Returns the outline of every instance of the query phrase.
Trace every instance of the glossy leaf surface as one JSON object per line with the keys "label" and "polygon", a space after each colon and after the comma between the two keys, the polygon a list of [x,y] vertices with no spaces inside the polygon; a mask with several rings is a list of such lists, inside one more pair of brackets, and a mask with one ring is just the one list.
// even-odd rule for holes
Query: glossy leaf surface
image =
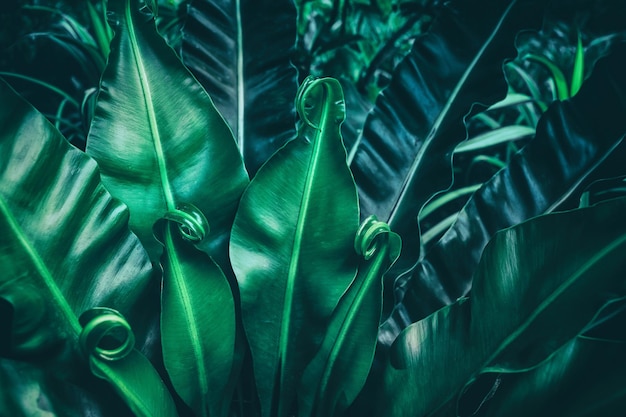
{"label": "glossy leaf surface", "polygon": [[294,101],[297,88],[296,71],[290,60],[296,37],[296,11],[293,2],[288,0],[193,0],[190,5],[184,31],[182,55],[183,60],[207,90],[232,130],[251,176],[281,146],[296,135]]}
{"label": "glossy leaf surface", "polygon": [[358,220],[356,189],[346,162],[346,156],[339,131],[345,112],[341,88],[337,80],[308,78],[300,88],[296,104],[302,119],[298,137],[286,145],[267,162],[252,181],[243,196],[234,223],[230,247],[231,261],[240,286],[243,322],[250,345],[263,416],[287,416],[294,412],[297,383],[304,368],[317,350],[332,311],[356,274],[356,257],[353,246]]}
{"label": "glossy leaf surface", "polygon": [[522,417],[538,414],[570,417],[617,416],[621,415],[626,405],[626,385],[623,376],[626,371],[626,360],[623,343],[608,342],[579,337],[562,347],[554,356],[537,368],[521,374],[506,375],[494,397],[487,402],[477,415],[484,417],[490,416],[495,417],[499,416]]}
{"label": "glossy leaf surface", "polygon": [[102,181],[111,193],[128,205],[131,214],[130,225],[150,254],[154,263],[158,262],[162,248],[153,236],[152,225],[167,212],[175,210],[178,205],[188,203],[197,207],[209,221],[212,238],[201,246],[221,261],[225,257],[226,243],[237,203],[247,182],[247,177],[230,130],[213,105],[209,97],[157,32],[153,20],[138,9],[134,0],[115,0],[108,3],[116,33],[112,44],[108,64],[103,75],[94,118],[88,140],[87,152],[97,161],[102,172]]}
{"label": "glossy leaf surface", "polygon": [[209,256],[199,251],[188,241],[183,238],[178,225],[174,222],[156,226],[162,230],[156,233],[161,234],[165,248],[164,254],[161,262],[163,269],[161,333],[165,366],[176,391],[198,416],[224,416],[230,405],[231,398],[225,391],[233,365],[235,334],[235,308],[230,286],[222,271]]}
{"label": "glossy leaf surface", "polygon": [[449,416],[456,415],[456,402],[459,394],[481,374],[488,372],[504,373],[528,370],[538,365],[583,330],[605,303],[626,295],[626,287],[623,282],[623,272],[626,262],[623,253],[626,248],[626,222],[622,215],[626,206],[626,199],[618,199],[589,208],[542,216],[496,234],[485,250],[475,275],[471,298],[459,301],[408,327],[392,345],[378,415],[393,416],[416,415]]}
{"label": "glossy leaf surface", "polygon": [[83,329],[80,335],[80,344],[84,354],[88,357],[89,363],[93,374],[110,382],[132,411],[135,416],[142,417],[178,417],[176,407],[170,394],[161,378],[147,358],[134,348],[135,338],[130,326],[124,317],[115,310],[107,308],[94,308],[83,313],[79,319]]}
{"label": "glossy leaf surface", "polygon": [[[152,318],[156,316],[156,305],[147,300],[138,307],[138,300],[147,297],[151,270],[150,261],[136,237],[128,231],[128,210],[109,195],[101,183],[95,162],[68,144],[53,126],[0,80],[0,262],[3,272],[0,282],[0,297],[12,306],[13,334],[3,334],[1,339],[11,341],[7,355],[25,360],[37,359],[41,367],[50,359],[57,359],[61,387],[68,375],[76,375],[84,364],[77,359],[76,343],[81,329],[77,317],[86,309],[102,305],[111,306],[124,313],[133,324],[142,324],[137,338],[143,346]],[[89,389],[90,381],[85,381],[82,389]]]}
{"label": "glossy leaf surface", "polygon": [[388,346],[403,328],[462,296],[466,295],[471,287],[471,278],[483,250],[489,240],[497,231],[552,210],[568,197],[591,172],[617,148],[626,132],[626,119],[621,116],[626,113],[626,80],[619,69],[626,58],[626,47],[615,48],[614,54],[598,62],[593,74],[585,83],[577,95],[568,101],[553,104],[540,120],[535,137],[523,150],[513,157],[507,168],[497,174],[473,195],[460,213],[454,225],[412,270],[396,282],[396,306],[391,316],[381,328],[380,341]]}
{"label": "glossy leaf surface", "polygon": [[373,360],[382,306],[382,276],[399,255],[401,247],[400,237],[389,230],[389,226],[371,217],[364,221],[356,235],[355,248],[363,258],[357,276],[341,299],[333,314],[320,349],[305,370],[298,391],[298,411],[300,417],[315,416],[341,416],[363,388]]}
{"label": "glossy leaf surface", "polygon": [[540,15],[535,12],[532,1],[499,1],[446,3],[426,34],[416,40],[410,53],[395,70],[390,84],[381,94],[366,121],[363,133],[351,163],[351,168],[358,186],[362,218],[374,214],[401,234],[404,249],[397,267],[407,267],[419,256],[419,233],[416,220],[419,210],[434,193],[448,187],[451,182],[451,157],[454,147],[467,137],[463,120],[477,102],[489,106],[505,96],[506,84],[502,70],[502,60],[515,56],[514,39],[519,30],[540,25]]}

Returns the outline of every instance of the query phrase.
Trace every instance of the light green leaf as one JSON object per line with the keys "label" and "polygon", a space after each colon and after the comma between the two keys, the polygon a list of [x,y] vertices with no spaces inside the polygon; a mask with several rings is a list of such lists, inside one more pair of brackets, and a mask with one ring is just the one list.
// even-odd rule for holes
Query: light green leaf
{"label": "light green leaf", "polygon": [[333,314],[320,349],[307,367],[300,383],[298,393],[298,412],[300,417],[316,416],[321,417],[341,416],[363,388],[373,361],[382,306],[382,276],[399,255],[401,246],[400,237],[391,231],[386,223],[377,221],[374,216],[370,216],[360,227],[355,240],[355,249],[364,258],[357,276],[341,299]]}
{"label": "light green leaf", "polygon": [[285,417],[294,412],[297,383],[307,363],[313,356],[319,346],[332,311],[356,274],[356,258],[353,243],[358,224],[356,188],[346,162],[346,155],[339,131],[345,113],[342,90],[338,81],[328,78],[316,79],[308,78],[299,89],[296,106],[302,120],[298,137],[284,146],[260,169],[243,196],[235,219],[230,246],[232,264],[240,286],[243,323],[250,345],[263,416]]}
{"label": "light green leaf", "polygon": [[485,250],[474,278],[471,298],[457,302],[408,327],[392,345],[377,416],[456,416],[456,399],[480,374],[488,372],[520,372],[534,368],[582,331],[604,304],[626,293],[623,277],[626,260],[623,255],[626,248],[626,199],[618,199],[589,208],[542,216],[496,234]]}
{"label": "light green leaf", "polygon": [[152,225],[167,212],[175,210],[180,204],[194,204],[209,221],[213,237],[202,243],[201,248],[217,257],[218,262],[225,264],[227,239],[238,200],[248,181],[231,132],[206,93],[184,66],[174,52],[158,34],[152,19],[141,12],[133,0],[111,0],[109,5],[116,32],[112,45],[107,67],[103,75],[94,118],[88,140],[87,151],[98,163],[102,172],[102,181],[111,193],[128,205],[131,214],[130,225],[150,254],[152,261],[156,263],[163,249],[153,236]]}
{"label": "light green leaf", "polygon": [[550,73],[555,84],[556,92],[556,96],[555,98],[562,101],[570,98],[570,91],[565,76],[560,68],[556,64],[546,57],[534,54],[527,54],[525,58],[539,63],[543,65]]}
{"label": "light green leaf", "polygon": [[480,150],[486,148],[504,143],[522,139],[535,135],[535,129],[532,127],[520,125],[511,125],[488,131],[466,141],[462,142],[454,149],[454,153],[456,154]]}
{"label": "light green leaf", "polygon": [[194,207],[186,207],[184,212],[176,212],[166,215],[174,224],[156,224],[157,234],[161,236],[165,249],[161,262],[164,272],[162,290],[161,336],[165,366],[176,391],[198,416],[224,417],[229,410],[232,393],[225,392],[233,366],[235,335],[235,311],[233,297],[230,287],[222,271],[209,256],[197,250],[184,236],[199,237],[207,233],[206,219],[201,219],[197,229],[176,217],[184,215],[192,219],[202,217]]}
{"label": "light green leaf", "polygon": [[580,89],[584,81],[584,49],[581,37],[579,32],[577,39],[576,51],[574,59],[574,66],[572,72],[572,77],[570,89],[570,98],[576,95]]}
{"label": "light green leaf", "polygon": [[130,326],[123,316],[113,309],[105,308],[94,308],[83,313],[80,318],[80,322],[83,327],[80,337],[81,348],[88,358],[92,372],[97,376],[110,382],[132,411],[136,417],[174,417],[178,416],[174,402],[170,394],[161,378],[147,358],[134,348],[134,335]]}

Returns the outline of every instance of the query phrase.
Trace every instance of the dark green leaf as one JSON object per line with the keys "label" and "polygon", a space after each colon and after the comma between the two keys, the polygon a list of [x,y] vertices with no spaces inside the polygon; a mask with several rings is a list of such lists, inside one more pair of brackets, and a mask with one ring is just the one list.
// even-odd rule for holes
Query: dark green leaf
{"label": "dark green leaf", "polygon": [[504,375],[502,382],[494,397],[483,407],[477,415],[483,417],[525,417],[535,415],[547,415],[569,417],[622,416],[626,403],[626,382],[623,377],[626,372],[626,356],[624,352],[626,346],[622,343],[606,342],[579,337],[568,343],[556,352],[554,356],[537,368],[521,374]]}
{"label": "dark green leaf", "polygon": [[[0,336],[11,341],[10,354],[26,360],[37,359],[42,370],[48,360],[56,360],[55,368],[63,370],[56,385],[70,385],[65,379],[70,375],[80,375],[85,363],[77,358],[77,342],[81,328],[77,317],[86,309],[98,306],[109,306],[123,312],[133,324],[141,324],[138,339],[143,344],[152,320],[156,315],[156,304],[147,299],[139,305],[137,301],[147,295],[151,270],[150,262],[138,239],[128,231],[128,211],[108,194],[101,183],[95,162],[68,144],[54,127],[4,83],[0,83],[0,263],[3,273],[0,279],[0,296],[13,307],[13,334]],[[90,389],[88,379],[81,388]]]}
{"label": "dark green leaf", "polygon": [[212,236],[200,246],[222,262],[225,257],[226,243],[237,203],[247,182],[247,177],[230,130],[203,89],[183,65],[174,52],[157,33],[153,20],[139,11],[132,0],[113,0],[109,4],[116,30],[107,67],[103,76],[95,114],[88,140],[87,152],[98,162],[102,172],[102,181],[111,193],[128,205],[131,214],[130,225],[148,251],[154,263],[158,262],[162,248],[153,236],[152,225],[167,212],[174,211],[180,204],[194,204],[209,221]]}
{"label": "dark green leaf", "polygon": [[496,234],[485,250],[475,275],[471,298],[459,301],[408,327],[392,344],[379,411],[380,416],[456,416],[456,402],[459,394],[481,374],[487,372],[521,372],[537,366],[584,329],[604,304],[626,294],[623,273],[626,263],[623,253],[626,248],[626,219],[623,215],[626,205],[626,199],[618,199],[589,208],[542,216]]}
{"label": "dark green leaf", "polygon": [[307,79],[300,88],[297,101],[298,111],[302,119],[298,138],[288,143],[266,163],[253,180],[243,196],[234,223],[230,247],[231,260],[240,286],[244,327],[250,344],[263,416],[285,417],[294,412],[297,383],[307,363],[317,351],[332,311],[356,274],[356,256],[353,245],[358,223],[358,211],[355,185],[346,164],[346,155],[339,132],[345,113],[342,91],[336,79]]}
{"label": "dark green leaf", "polygon": [[355,249],[364,258],[357,276],[341,299],[333,314],[320,349],[305,370],[298,391],[298,415],[302,417],[315,416],[322,417],[341,416],[363,388],[373,360],[382,306],[382,276],[399,255],[401,247],[400,237],[389,230],[389,226],[371,216],[360,227],[355,240]]}
{"label": "dark green leaf", "polygon": [[216,106],[228,123],[234,134],[247,168],[251,175],[281,146],[295,136],[295,114],[293,104],[297,88],[296,72],[290,61],[296,35],[296,12],[293,3],[288,0],[192,0],[184,32],[182,56],[185,63],[198,78],[214,100]]}
{"label": "dark green leaf", "polygon": [[538,124],[535,138],[520,152],[513,157],[507,168],[499,172],[470,199],[451,228],[444,236],[409,273],[396,282],[396,305],[391,317],[382,327],[380,341],[388,345],[403,328],[468,293],[471,287],[471,278],[485,245],[496,232],[530,218],[553,210],[577,188],[583,180],[593,172],[597,166],[614,152],[626,133],[626,98],[626,79],[620,69],[626,57],[626,45],[615,49],[614,54],[598,63],[592,77],[587,80],[578,94],[566,102],[553,104]]}
{"label": "dark green leaf", "polygon": [[538,25],[540,18],[533,1],[495,1],[447,3],[433,22],[429,32],[416,40],[410,53],[397,68],[389,85],[378,98],[375,107],[369,115],[351,165],[359,190],[362,218],[372,214],[389,223],[392,229],[401,233],[404,249],[397,267],[407,267],[414,262],[419,253],[419,234],[416,219],[420,208],[435,192],[445,189],[451,182],[451,152],[466,136],[463,120],[475,103],[492,104],[505,97],[506,85],[502,70],[503,59],[515,56],[514,39],[520,29]]}
{"label": "dark green leaf", "polygon": [[[162,291],[161,338],[162,339],[164,363],[176,391],[198,416],[222,417],[228,411],[232,394],[225,392],[233,365],[235,334],[235,308],[230,286],[222,271],[209,256],[199,251],[179,234],[190,231],[185,225],[169,226],[165,223],[157,233],[161,236],[165,249],[161,263],[164,271]],[[193,209],[187,208],[187,212],[193,213]]]}

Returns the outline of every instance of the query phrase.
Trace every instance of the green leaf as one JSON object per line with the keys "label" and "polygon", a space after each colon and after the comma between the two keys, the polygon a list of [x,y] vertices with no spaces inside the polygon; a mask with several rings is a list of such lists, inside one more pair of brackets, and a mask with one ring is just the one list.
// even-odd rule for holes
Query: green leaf
{"label": "green leaf", "polygon": [[[11,305],[13,319],[12,334],[0,336],[4,340],[10,340],[8,355],[25,360],[36,360],[42,370],[53,360],[62,370],[59,385],[67,387],[71,385],[67,380],[69,375],[81,375],[82,361],[77,361],[77,342],[81,328],[77,317],[86,309],[98,306],[109,306],[124,313],[140,330],[138,339],[143,346],[158,305],[145,298],[150,287],[151,264],[137,237],[128,232],[128,210],[109,195],[100,182],[95,162],[68,144],[54,127],[4,83],[0,81],[0,266],[3,272],[0,282],[0,297]],[[84,382],[83,390],[90,389],[90,380]]]}
{"label": "green leaf", "polygon": [[454,225],[410,272],[395,281],[396,305],[389,320],[381,326],[380,342],[389,345],[401,330],[410,324],[425,317],[444,305],[449,304],[470,291],[472,276],[484,247],[496,232],[535,216],[552,211],[571,195],[585,179],[593,175],[600,164],[619,152],[626,129],[626,120],[622,115],[626,113],[626,79],[619,68],[626,55],[626,46],[614,49],[613,54],[597,63],[595,70],[576,96],[564,102],[553,104],[540,120],[534,137],[529,144],[512,158],[507,168],[499,172],[477,191],[461,211]]}
{"label": "green leaf", "polygon": [[504,373],[525,371],[534,368],[583,330],[604,304],[625,294],[623,273],[626,263],[623,253],[626,248],[626,223],[623,213],[626,208],[626,199],[618,199],[589,208],[542,216],[496,234],[485,250],[475,275],[471,298],[461,300],[408,327],[396,340],[391,348],[379,410],[380,416],[456,416],[456,402],[459,394],[481,374],[488,372]]}
{"label": "green leaf", "polygon": [[556,89],[556,99],[561,100],[565,100],[570,97],[568,85],[565,76],[560,68],[553,62],[547,58],[543,56],[531,54],[524,57],[527,59],[542,64],[550,73]]}
{"label": "green leaf", "polygon": [[420,242],[416,219],[420,209],[436,192],[446,189],[452,181],[451,154],[455,146],[466,138],[464,120],[476,103],[490,105],[504,98],[507,90],[502,68],[502,60],[515,54],[514,39],[519,30],[539,25],[541,14],[536,12],[533,1],[493,1],[487,2],[448,2],[442,8],[426,34],[415,41],[411,51],[395,70],[390,84],[379,96],[365,123],[364,130],[350,165],[358,186],[362,219],[373,214],[390,225],[402,237],[403,251],[395,269],[405,269],[413,265],[419,254]]}
{"label": "green leaf", "polygon": [[293,103],[297,88],[296,70],[291,63],[291,56],[296,37],[296,12],[293,2],[288,0],[194,0],[190,5],[183,35],[182,58],[209,93],[235,135],[239,150],[251,175],[281,146],[296,135]]}
{"label": "green leaf", "polygon": [[398,235],[390,231],[389,226],[371,216],[360,227],[355,240],[355,247],[364,260],[361,265],[357,276],[339,302],[333,314],[320,349],[305,370],[298,391],[298,415],[302,417],[315,416],[324,417],[341,416],[363,388],[373,360],[382,306],[382,275],[397,258],[400,252],[401,242]]}
{"label": "green leaf", "polygon": [[577,38],[577,42],[576,51],[574,59],[574,66],[572,72],[572,76],[570,88],[570,98],[577,94],[581,87],[584,81],[584,49],[580,33],[579,33]]}
{"label": "green leaf", "polygon": [[259,171],[242,197],[233,228],[230,249],[232,264],[240,286],[243,322],[250,345],[263,416],[285,417],[294,412],[297,383],[304,368],[319,346],[332,311],[356,274],[356,255],[352,246],[359,222],[356,189],[348,168],[339,130],[345,114],[342,90],[337,80],[327,78],[317,79],[307,78],[299,90],[296,106],[302,119],[298,137],[284,146]]}
{"label": "green leaf", "polygon": [[174,417],[178,415],[173,400],[159,375],[148,360],[138,351],[134,347],[135,340],[133,332],[125,318],[118,311],[108,308],[94,308],[83,313],[79,319],[83,329],[80,335],[80,343],[83,353],[89,358],[89,362],[92,372],[97,376],[110,382],[136,416],[145,417]]}
{"label": "green leaf", "polygon": [[194,204],[209,221],[213,237],[199,246],[225,265],[227,239],[238,200],[248,180],[230,130],[203,89],[183,65],[174,52],[157,33],[153,20],[140,12],[133,1],[115,0],[108,3],[117,32],[112,42],[108,64],[103,75],[94,118],[88,140],[87,151],[99,164],[102,174],[102,181],[111,193],[128,205],[131,214],[130,225],[148,251],[153,262],[157,263],[163,248],[153,236],[152,225],[167,212],[175,210],[180,204]]}
{"label": "green leaf", "polygon": [[520,125],[512,125],[510,126],[505,126],[497,129],[491,130],[460,143],[454,150],[454,153],[458,153],[471,152],[508,142],[526,138],[534,135],[536,130],[532,127]]}
{"label": "green leaf", "polygon": [[[166,249],[161,262],[163,269],[161,331],[164,363],[173,385],[179,395],[194,411],[197,416],[225,416],[229,408],[232,393],[225,393],[233,365],[235,337],[235,311],[233,297],[229,284],[222,271],[209,256],[199,251],[184,237],[190,230],[189,226],[183,223],[175,226],[166,224],[156,226]],[[195,208],[187,207],[182,214],[201,216]],[[176,223],[175,212],[165,216]],[[199,226],[207,227],[205,220]]]}
{"label": "green leaf", "polygon": [[504,375],[502,383],[495,395],[477,414],[482,417],[524,417],[532,415],[546,415],[576,417],[611,416],[621,416],[626,405],[626,383],[623,378],[626,371],[626,359],[623,343],[607,342],[578,337],[566,344],[547,361],[537,368],[520,374]]}

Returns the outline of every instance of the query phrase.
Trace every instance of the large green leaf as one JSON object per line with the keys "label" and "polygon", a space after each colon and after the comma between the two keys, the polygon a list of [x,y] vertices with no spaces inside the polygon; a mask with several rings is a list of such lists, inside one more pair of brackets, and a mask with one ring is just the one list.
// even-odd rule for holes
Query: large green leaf
{"label": "large green leaf", "polygon": [[626,367],[625,345],[621,343],[604,341],[578,337],[569,342],[538,368],[519,374],[503,375],[500,385],[494,396],[478,411],[477,416],[494,416],[524,417],[534,415],[547,415],[567,417],[622,416],[626,405],[626,382],[624,378]]}
{"label": "large green leaf", "polygon": [[446,2],[427,33],[416,40],[411,51],[395,70],[390,85],[382,92],[368,117],[350,165],[358,186],[362,218],[372,214],[389,223],[392,229],[401,234],[404,250],[397,265],[398,269],[412,265],[419,254],[419,234],[416,218],[421,207],[435,192],[445,189],[451,182],[451,157],[454,147],[466,137],[464,118],[477,102],[489,106],[505,96],[507,86],[501,69],[504,58],[515,56],[514,38],[521,29],[539,26],[541,16],[532,0]]}
{"label": "large green leaf", "polygon": [[[162,261],[163,271],[161,327],[164,363],[173,385],[177,392],[198,416],[224,417],[229,408],[232,393],[224,392],[230,379],[234,358],[235,330],[235,310],[232,292],[228,282],[222,271],[209,256],[199,251],[181,236],[181,230],[189,231],[178,226],[164,224],[160,233],[165,249]],[[194,215],[194,209],[188,207],[184,213]],[[202,219],[203,223],[197,226],[206,228],[206,220]]]}
{"label": "large green leaf", "polygon": [[296,71],[290,61],[296,35],[296,10],[291,0],[192,0],[183,34],[182,58],[207,90],[234,133],[240,151],[251,175],[281,146],[296,135],[293,103],[297,88]]}
{"label": "large green leaf", "polygon": [[396,304],[392,315],[382,326],[379,340],[388,346],[403,328],[462,296],[466,295],[472,286],[471,278],[483,250],[489,240],[497,231],[554,209],[564,200],[605,160],[615,152],[626,132],[626,119],[621,115],[626,114],[626,79],[620,70],[626,57],[626,45],[614,49],[612,55],[598,62],[593,73],[576,96],[566,102],[553,104],[539,121],[535,137],[523,150],[513,157],[507,168],[499,172],[473,195],[458,216],[455,223],[442,238],[410,272],[396,280]]}
{"label": "large green leaf", "polygon": [[626,199],[617,199],[589,208],[542,216],[496,234],[485,250],[475,275],[471,298],[461,300],[408,327],[392,344],[378,415],[392,416],[421,415],[439,416],[456,415],[457,396],[482,374],[489,372],[504,373],[526,371],[538,365],[583,330],[604,304],[626,294],[626,286],[623,279],[626,261],[622,254],[626,248],[626,220],[623,215],[626,205]]}
{"label": "large green leaf", "polygon": [[215,108],[207,94],[183,65],[174,52],[157,33],[153,19],[140,10],[134,0],[114,0],[109,2],[112,21],[116,31],[107,66],[103,75],[93,122],[88,140],[87,151],[99,164],[103,182],[109,191],[129,206],[131,229],[138,235],[154,263],[158,261],[163,248],[153,236],[152,225],[166,213],[183,204],[194,204],[209,221],[212,236],[200,245],[225,265],[226,243],[237,203],[247,182],[247,177],[230,130]]}
{"label": "large green leaf", "polygon": [[330,314],[356,274],[356,255],[353,244],[358,224],[358,213],[356,189],[348,167],[339,131],[345,112],[341,88],[337,80],[308,78],[300,88],[296,104],[302,119],[298,138],[288,143],[265,164],[252,181],[243,196],[234,223],[230,247],[231,259],[240,287],[244,329],[249,340],[263,416],[287,416],[294,412],[297,383],[306,364],[314,355],[322,339]]}
{"label": "large green leaf", "polygon": [[[157,304],[150,301],[150,261],[136,237],[128,231],[128,210],[109,195],[100,182],[95,162],[68,144],[56,129],[1,80],[0,94],[0,262],[3,272],[0,282],[0,297],[11,306],[11,333],[0,335],[3,343],[8,343],[4,354],[26,360],[36,360],[36,368],[57,374],[58,380],[53,388],[57,390],[77,388],[68,381],[81,381],[81,390],[89,390],[93,381],[83,375],[88,364],[78,359],[78,338],[81,331],[78,316],[87,309],[98,306],[107,306],[121,311],[138,330],[139,346],[146,344],[146,334],[152,330],[151,324],[157,313]],[[118,401],[106,390],[98,394],[101,400],[114,404]],[[91,406],[88,398],[83,405],[79,398],[71,397],[71,407]],[[26,381],[43,374],[35,370],[25,376]],[[33,404],[23,404],[27,408]]]}
{"label": "large green leaf", "polygon": [[401,242],[398,235],[390,231],[389,226],[371,216],[362,223],[355,239],[355,250],[364,257],[357,276],[340,300],[332,315],[331,320],[320,348],[305,370],[298,391],[298,413],[300,417],[315,416],[322,417],[341,416],[362,389],[370,370],[374,355],[382,306],[382,276],[398,257],[401,247]]}

